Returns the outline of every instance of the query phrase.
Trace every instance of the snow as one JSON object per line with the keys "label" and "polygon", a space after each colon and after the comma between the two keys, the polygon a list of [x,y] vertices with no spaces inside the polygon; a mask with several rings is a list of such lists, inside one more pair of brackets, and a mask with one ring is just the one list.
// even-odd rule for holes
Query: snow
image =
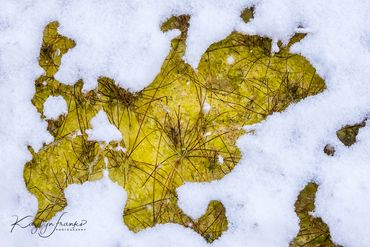
{"label": "snow", "polygon": [[326,165],[322,168],[320,180],[325,181],[319,189],[317,195],[316,204],[319,206],[314,215],[320,215],[332,228],[332,236],[345,246],[366,246],[370,241],[370,237],[368,233],[370,222],[370,217],[366,217],[370,214],[370,209],[369,205],[370,199],[370,193],[369,195],[370,186],[368,179],[370,175],[370,167],[369,162],[370,154],[368,150],[370,142],[370,127],[365,127],[360,130],[357,143],[353,147],[340,149],[341,155],[329,160]]}
{"label": "snow", "polygon": [[[170,41],[179,31],[160,32],[160,23],[173,14],[191,14],[185,61],[196,68],[202,53],[214,42],[222,39],[235,30],[269,37],[286,43],[299,26],[310,33],[290,50],[306,56],[326,82],[327,89],[324,93],[304,100],[282,112],[274,114],[261,123],[247,128],[254,129],[253,134],[244,135],[237,143],[244,157],[232,172],[221,180],[208,183],[186,184],[178,189],[180,207],[195,219],[204,213],[210,200],[220,200],[225,206],[230,228],[213,246],[287,246],[298,230],[298,219],[294,211],[294,203],[299,192],[309,180],[319,184],[314,214],[323,218],[330,228],[333,240],[341,245],[360,247],[369,245],[370,220],[370,154],[368,150],[370,143],[370,127],[361,128],[357,143],[347,149],[336,138],[335,131],[345,125],[362,121],[369,111],[370,99],[370,25],[368,16],[370,3],[366,1],[333,0],[323,1],[272,0],[146,1],[87,1],[20,1],[2,0],[0,12],[0,139],[0,169],[1,173],[0,188],[0,233],[2,246],[42,246],[72,246],[88,244],[92,246],[209,246],[198,234],[181,226],[171,224],[158,226],[136,234],[129,232],[122,222],[122,209],[126,199],[124,191],[107,178],[94,182],[70,186],[66,191],[71,219],[88,217],[87,231],[83,233],[55,234],[51,238],[43,239],[20,229],[10,232],[13,215],[36,214],[37,200],[28,193],[23,181],[23,166],[31,157],[26,145],[31,145],[36,151],[54,138],[47,132],[47,126],[31,103],[34,92],[34,79],[42,73],[37,62],[44,25],[53,20],[59,20],[61,32],[76,41],[77,46],[63,57],[61,69],[55,77],[70,84],[81,78],[85,81],[85,90],[95,88],[98,75],[113,77],[122,86],[137,92],[154,78],[170,48]],[[122,137],[111,128],[105,112],[100,112],[91,124],[93,128],[88,136],[103,141],[118,140]],[[239,17],[241,10],[255,4],[255,18],[245,25]],[[321,151],[327,143],[335,145],[336,153],[332,158]]]}
{"label": "snow", "polygon": [[234,57],[232,56],[228,56],[227,61],[228,64],[230,65],[234,63]]}
{"label": "snow", "polygon": [[104,110],[100,110],[91,120],[90,123],[92,127],[92,129],[87,129],[86,132],[88,135],[88,140],[92,140],[109,143],[109,142],[113,141],[117,142],[121,140],[122,140],[122,135],[120,131],[114,125],[110,123],[108,118]]}
{"label": "snow", "polygon": [[115,150],[118,151],[120,151],[124,153],[128,150],[127,149],[122,147],[123,146],[118,145]]}
{"label": "snow", "polygon": [[224,163],[224,158],[220,155],[218,155],[217,158],[219,163],[222,164]]}
{"label": "snow", "polygon": [[208,102],[204,102],[203,107],[203,112],[207,114],[211,109],[212,107]]}
{"label": "snow", "polygon": [[67,113],[68,111],[67,103],[66,103],[65,99],[61,96],[49,96],[44,103],[43,112],[43,113],[47,119],[51,119],[55,120],[58,119],[59,116]]}

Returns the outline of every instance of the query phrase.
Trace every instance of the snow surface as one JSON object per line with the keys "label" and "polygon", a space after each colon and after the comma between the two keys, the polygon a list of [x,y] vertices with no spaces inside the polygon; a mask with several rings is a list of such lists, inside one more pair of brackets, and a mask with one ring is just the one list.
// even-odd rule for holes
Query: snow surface
{"label": "snow surface", "polygon": [[43,108],[43,114],[45,115],[46,119],[51,119],[55,120],[58,119],[59,116],[67,113],[68,112],[68,108],[67,104],[65,100],[62,96],[49,96],[44,103]]}
{"label": "snow surface", "polygon": [[105,142],[108,143],[112,141],[114,141],[118,142],[122,139],[122,135],[120,131],[114,125],[110,123],[108,118],[104,110],[100,110],[90,121],[90,123],[92,127],[92,129],[87,129],[86,132],[88,135],[88,140],[92,140]]}
{"label": "snow surface", "polygon": [[[0,188],[0,246],[74,246],[86,243],[93,246],[209,246],[197,233],[178,225],[163,225],[134,234],[122,224],[122,209],[126,199],[124,191],[106,178],[96,182],[70,186],[66,191],[69,215],[72,219],[88,217],[87,232],[57,233],[44,240],[24,229],[9,230],[15,215],[23,216],[37,213],[37,200],[28,193],[23,180],[23,166],[31,157],[26,145],[31,145],[36,151],[54,138],[46,131],[47,126],[31,103],[34,92],[34,79],[42,73],[37,61],[44,26],[50,21],[59,20],[62,34],[75,40],[77,46],[64,56],[57,78],[70,84],[81,78],[86,81],[85,89],[96,87],[96,77],[102,75],[114,78],[121,86],[134,90],[140,90],[154,78],[170,48],[170,41],[178,32],[160,33],[160,23],[173,14],[191,14],[185,59],[191,66],[196,67],[202,54],[211,43],[223,39],[234,30],[266,36],[286,43],[295,31],[309,31],[307,37],[292,47],[292,51],[303,54],[326,81],[327,89],[323,94],[308,98],[280,113],[275,113],[263,122],[252,127],[256,131],[240,138],[238,142],[243,158],[232,172],[221,180],[209,183],[187,184],[179,188],[180,204],[184,211],[195,218],[204,212],[209,201],[215,199],[224,202],[230,227],[213,246],[287,246],[298,230],[298,219],[294,211],[294,203],[299,192],[309,180],[319,183],[315,215],[322,217],[329,227],[334,241],[345,246],[370,246],[370,151],[370,125],[361,129],[358,142],[348,149],[336,139],[335,131],[344,125],[361,122],[369,112],[370,100],[370,2],[358,0],[315,0],[309,1],[287,0],[231,0],[183,1],[167,0],[149,1],[137,0],[87,1],[0,0],[0,169],[1,173]],[[255,4],[255,18],[246,25],[239,16],[242,9]],[[328,142],[336,146],[336,155],[330,158],[321,151]]]}

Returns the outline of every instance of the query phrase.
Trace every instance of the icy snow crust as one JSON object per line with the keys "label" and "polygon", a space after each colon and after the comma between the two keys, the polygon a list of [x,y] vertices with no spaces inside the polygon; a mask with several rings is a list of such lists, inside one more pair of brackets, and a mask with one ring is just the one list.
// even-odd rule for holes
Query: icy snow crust
{"label": "icy snow crust", "polygon": [[[129,2],[115,1],[0,1],[0,109],[2,113],[0,125],[2,188],[0,210],[2,246],[34,245],[68,246],[84,245],[109,246],[205,246],[206,242],[194,232],[177,225],[164,225],[135,234],[123,227],[120,211],[126,199],[121,188],[104,178],[98,182],[71,186],[66,191],[70,215],[84,217],[93,222],[84,234],[56,234],[45,240],[21,230],[10,233],[9,226],[13,221],[12,215],[34,215],[38,204],[28,193],[23,182],[23,165],[32,157],[25,146],[30,145],[36,150],[53,139],[46,130],[46,123],[42,121],[30,101],[34,93],[34,79],[42,72],[37,64],[43,28],[50,20],[59,20],[64,35],[74,39],[79,46],[65,58],[57,79],[72,83],[81,78],[87,81],[90,87],[94,87],[96,77],[102,74],[115,78],[124,87],[139,90],[153,79],[169,50],[169,41],[178,33],[161,34],[159,27],[161,22],[170,15],[186,13],[191,15],[185,60],[194,67],[209,45],[225,37],[233,30],[262,35],[287,42],[299,25],[310,33],[291,50],[306,56],[326,82],[327,91],[292,106],[282,113],[276,113],[260,124],[253,126],[254,134],[240,138],[238,144],[244,158],[231,173],[219,181],[202,184],[185,184],[179,191],[181,208],[189,215],[201,214],[210,200],[220,200],[225,205],[230,229],[214,242],[214,246],[287,246],[298,230],[298,219],[294,212],[294,203],[299,192],[308,181],[314,180],[319,184],[315,215],[320,216],[329,225],[333,241],[346,246],[368,246],[370,242],[370,151],[370,130],[368,125],[360,130],[357,143],[349,148],[343,146],[335,136],[335,132],[344,125],[361,122],[368,112],[370,103],[370,45],[367,38],[370,32],[369,18],[370,4],[365,1],[271,1],[133,1]],[[241,10],[256,3],[255,18],[248,24],[244,24],[239,17]],[[336,156],[330,157],[321,152],[328,141],[336,146]],[[123,36],[109,37],[112,29]]]}

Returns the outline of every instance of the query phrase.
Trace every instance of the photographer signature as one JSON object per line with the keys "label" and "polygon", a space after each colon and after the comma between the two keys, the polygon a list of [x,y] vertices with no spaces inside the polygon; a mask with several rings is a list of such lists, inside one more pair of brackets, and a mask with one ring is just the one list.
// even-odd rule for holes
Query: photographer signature
{"label": "photographer signature", "polygon": [[82,219],[84,220],[66,221],[62,220],[63,216],[67,214],[67,212],[63,212],[56,220],[55,222],[51,221],[41,223],[40,227],[35,227],[33,224],[33,216],[29,215],[22,217],[18,217],[18,215],[13,215],[15,219],[14,223],[11,224],[11,228],[10,232],[12,232],[17,228],[26,229],[30,229],[31,234],[37,234],[43,238],[48,238],[57,231],[86,231],[85,225],[87,224],[87,220]]}

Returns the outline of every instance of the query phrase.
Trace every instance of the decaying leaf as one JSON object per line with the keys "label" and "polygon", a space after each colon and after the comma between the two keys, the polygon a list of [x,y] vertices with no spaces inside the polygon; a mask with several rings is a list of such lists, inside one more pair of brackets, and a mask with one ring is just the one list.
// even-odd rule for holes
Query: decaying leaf
{"label": "decaying leaf", "polygon": [[[63,190],[70,184],[101,179],[104,169],[108,169],[110,179],[124,188],[129,195],[124,210],[124,221],[128,228],[136,232],[159,223],[173,222],[192,228],[210,242],[218,238],[227,228],[225,209],[220,201],[212,201],[203,217],[192,221],[177,205],[176,188],[187,182],[199,182],[220,179],[231,171],[240,160],[240,153],[235,142],[244,132],[241,127],[259,122],[274,112],[282,111],[290,104],[321,92],[325,87],[324,81],[316,74],[314,69],[304,57],[289,53],[289,46],[304,36],[296,35],[287,47],[280,46],[280,52],[271,54],[271,39],[234,32],[225,39],[210,46],[203,56],[196,71],[183,61],[189,16],[171,17],[162,25],[163,32],[177,27],[183,33],[171,42],[171,50],[154,81],[140,92],[133,92],[119,87],[111,78],[101,77],[95,90],[82,92],[83,81],[78,81],[74,86],[66,85],[54,79],[54,75],[58,69],[63,55],[75,45],[73,41],[56,33],[58,24],[53,22],[46,26],[40,53],[39,64],[46,72],[35,81],[36,92],[32,101],[39,112],[43,115],[43,104],[49,96],[62,95],[68,104],[68,113],[56,120],[48,120],[48,130],[54,137],[54,142],[44,145],[25,166],[24,177],[28,190],[37,197],[39,207],[34,222],[36,226],[48,220],[67,205]],[[123,140],[118,143],[101,143],[89,140],[86,131],[90,127],[90,119],[103,108],[111,122],[122,134]],[[250,13],[243,12],[247,20]]]}
{"label": "decaying leaf", "polygon": [[342,128],[336,132],[338,138],[345,146],[349,146],[353,145],[356,141],[356,138],[359,132],[359,129],[365,127],[367,118],[365,120],[360,123],[352,125],[347,125]]}
{"label": "decaying leaf", "polygon": [[317,184],[311,182],[307,184],[303,190],[301,191],[295,204],[295,210],[300,220],[300,229],[298,234],[294,240],[290,244],[291,247],[297,246],[314,247],[340,247],[337,245],[332,242],[328,226],[323,222],[321,218],[315,217],[311,214],[313,213],[315,207],[314,203],[315,199],[315,195],[318,188]]}

